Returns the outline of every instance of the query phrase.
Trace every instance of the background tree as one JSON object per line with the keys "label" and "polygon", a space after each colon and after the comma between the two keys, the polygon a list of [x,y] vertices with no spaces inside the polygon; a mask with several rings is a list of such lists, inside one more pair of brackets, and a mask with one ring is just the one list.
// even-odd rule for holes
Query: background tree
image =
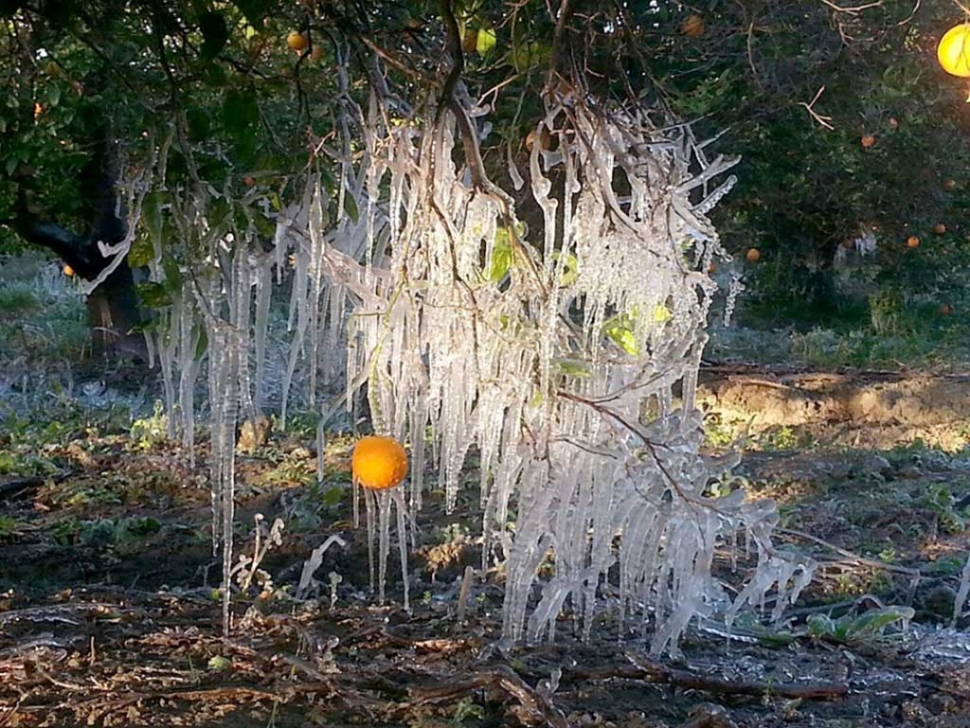
{"label": "background tree", "polygon": [[[570,68],[582,69],[595,94],[617,98],[650,97],[684,118],[697,118],[699,132],[723,131],[722,149],[743,155],[739,184],[717,221],[730,249],[760,248],[762,259],[750,273],[771,320],[797,314],[868,317],[870,300],[901,308],[905,296],[937,285],[964,267],[963,222],[954,214],[966,204],[966,117],[960,84],[944,77],[932,61],[934,43],[958,11],[950,1],[877,3],[841,9],[820,0],[635,4],[574,1],[560,23],[553,22],[542,2],[454,2],[465,55],[464,80],[495,109],[495,127],[482,144],[484,163],[500,176],[508,158],[524,160],[541,106],[535,88],[545,82],[550,62],[568,78]],[[1,244],[8,250],[26,241],[47,246],[90,281],[99,273],[98,239],[115,240],[126,229],[109,192],[118,170],[132,172],[148,162],[151,144],[173,137],[165,178],[151,183],[160,191],[199,183],[247,199],[268,236],[275,216],[305,166],[306,152],[334,130],[342,103],[365,103],[372,64],[380,64],[400,90],[446,84],[439,3],[427,1],[367,3],[345,1],[289,3],[255,0],[230,3],[165,0],[53,4],[26,0],[6,4],[0,35],[1,78],[7,100],[0,112],[0,218],[8,224]],[[869,285],[849,297],[835,293],[833,263],[838,246],[865,225],[877,224],[880,247]],[[130,273],[121,269],[92,296],[92,324],[120,341],[137,322]],[[351,54],[359,75],[348,95],[341,98],[333,71],[340,53]],[[148,198],[148,216],[165,227],[164,196]],[[147,238],[136,229],[134,268],[147,262]],[[164,306],[164,290],[152,285],[143,290],[142,304]],[[165,228],[166,254],[178,258],[177,235]],[[923,243],[915,252],[904,243],[913,234]]]}

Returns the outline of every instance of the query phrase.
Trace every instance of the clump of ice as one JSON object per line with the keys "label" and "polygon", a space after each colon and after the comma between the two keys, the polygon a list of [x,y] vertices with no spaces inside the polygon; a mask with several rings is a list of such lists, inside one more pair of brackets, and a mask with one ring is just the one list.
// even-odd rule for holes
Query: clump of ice
{"label": "clump of ice", "polygon": [[[412,462],[408,500],[395,493],[403,567],[406,560],[405,510],[421,508],[426,447],[444,487],[446,511],[455,509],[467,454],[474,445],[480,453],[485,568],[499,561],[507,574],[503,634],[507,641],[552,639],[561,612],[569,606],[589,637],[603,585],[613,579],[622,619],[650,626],[653,652],[672,650],[691,619],[721,614],[729,624],[740,607],[759,604],[774,590],[779,612],[811,578],[811,565],[774,550],[769,536],[778,519],[772,503],[747,501],[741,491],[717,499],[706,495],[706,484],[737,461],[701,456],[701,419],[694,406],[697,373],[716,284],[709,274],[713,258],[728,259],[706,214],[736,182],[724,174],[736,161],[719,156],[710,160],[688,124],[655,125],[646,110],[596,104],[583,96],[551,94],[536,133],[527,175],[544,224],[530,231],[518,220],[512,198],[484,177],[477,149],[477,119],[428,103],[414,111],[372,95],[366,111],[353,104],[345,87],[341,113],[338,188],[330,191],[311,173],[302,197],[279,214],[273,252],[261,254],[252,229],[206,222],[198,189],[178,214],[196,234],[196,261],[206,261],[209,277],[188,276],[157,341],[169,400],[182,399],[182,439],[192,444],[191,385],[198,372],[199,320],[207,335],[215,544],[222,549],[227,586],[231,560],[234,429],[240,413],[260,409],[272,265],[279,272],[292,255],[294,268],[289,316],[291,340],[282,386],[282,419],[298,371],[303,368],[307,402],[319,402],[319,376],[336,376],[333,351],[346,350],[345,400],[349,408],[365,382],[374,430],[410,443]],[[757,569],[732,603],[711,573],[715,549],[741,531],[758,558]],[[380,516],[380,595],[389,547],[390,503],[384,501]],[[729,292],[725,315],[732,309],[736,286]]]}

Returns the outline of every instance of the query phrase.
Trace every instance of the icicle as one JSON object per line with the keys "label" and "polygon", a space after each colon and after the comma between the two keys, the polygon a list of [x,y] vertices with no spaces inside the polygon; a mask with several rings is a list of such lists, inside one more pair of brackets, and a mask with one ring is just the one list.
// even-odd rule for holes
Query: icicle
{"label": "icicle", "polygon": [[180,328],[180,339],[178,351],[179,385],[179,404],[181,415],[182,444],[184,451],[188,453],[190,467],[195,467],[195,389],[199,368],[198,350],[199,346],[199,334],[195,328],[195,309],[189,296],[190,292],[187,287],[183,287]]}
{"label": "icicle", "polygon": [[268,256],[257,269],[256,292],[256,302],[254,328],[255,364],[255,382],[254,407],[258,415],[262,414],[265,404],[266,383],[265,382],[266,348],[269,320],[269,314],[272,291],[272,265]]}
{"label": "icicle", "polygon": [[[731,496],[714,500],[704,495],[705,484],[720,464],[700,457],[700,419],[693,410],[703,331],[716,287],[705,271],[713,257],[727,258],[705,213],[733,184],[716,182],[734,160],[708,159],[686,125],[655,129],[647,112],[602,105],[592,108],[576,95],[553,94],[535,135],[557,140],[555,152],[533,144],[530,160],[531,193],[542,210],[544,240],[520,240],[529,234],[516,221],[510,197],[497,188],[471,189],[470,163],[456,164],[462,142],[452,111],[439,114],[435,103],[388,129],[373,94],[365,116],[352,104],[345,69],[340,69],[342,152],[336,228],[325,234],[313,222],[320,219],[318,195],[305,199],[289,318],[294,334],[283,398],[305,349],[312,394],[324,336],[336,343],[346,301],[355,308],[347,323],[346,399],[349,410],[365,381],[374,429],[410,439],[415,466],[408,502],[420,508],[422,459],[427,444],[444,489],[447,512],[456,506],[466,454],[476,444],[482,457],[483,568],[497,555],[505,559],[506,578],[504,641],[552,639],[562,607],[569,605],[579,614],[584,639],[591,635],[600,584],[617,576],[622,618],[636,617],[653,628],[652,650],[676,651],[678,638],[694,616],[725,612],[730,602],[710,573],[714,545],[737,529],[750,529],[763,563],[738,607],[757,602],[771,588],[788,604],[812,569],[785,570],[767,558],[775,512]],[[365,493],[371,584],[383,601],[394,503],[404,576],[407,539],[404,494]],[[351,110],[360,129],[357,159],[350,158]],[[539,578],[539,567],[552,554],[553,574]],[[509,156],[509,173],[516,187],[523,181]],[[543,596],[534,608],[530,599],[538,582]],[[676,386],[682,386],[681,409],[673,409]],[[329,302],[329,332],[324,331],[324,300]],[[355,482],[355,522],[359,521],[358,486]],[[655,405],[643,418],[644,401]],[[695,189],[704,202],[690,202]]]}

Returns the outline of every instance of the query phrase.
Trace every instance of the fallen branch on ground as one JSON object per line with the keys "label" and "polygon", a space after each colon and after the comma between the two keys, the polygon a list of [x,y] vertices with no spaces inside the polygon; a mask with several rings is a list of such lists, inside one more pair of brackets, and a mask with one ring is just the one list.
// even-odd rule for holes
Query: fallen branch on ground
{"label": "fallen branch on ground", "polygon": [[550,697],[540,693],[530,686],[511,668],[505,665],[499,665],[468,680],[437,688],[419,688],[411,689],[412,700],[405,708],[431,703],[443,702],[467,696],[469,692],[489,688],[499,688],[518,700],[522,706],[539,724],[551,726],[555,728],[569,728],[565,716],[552,702]]}

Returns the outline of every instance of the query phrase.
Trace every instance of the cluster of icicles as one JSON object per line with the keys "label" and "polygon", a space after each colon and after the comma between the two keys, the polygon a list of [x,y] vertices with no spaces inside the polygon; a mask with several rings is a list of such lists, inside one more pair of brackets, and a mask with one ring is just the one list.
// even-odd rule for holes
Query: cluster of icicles
{"label": "cluster of icicles", "polygon": [[[348,407],[366,382],[374,430],[408,443],[412,462],[406,502],[411,512],[420,510],[428,450],[450,513],[455,507],[467,454],[473,446],[479,451],[484,570],[501,564],[505,575],[504,638],[511,642],[552,638],[563,609],[577,615],[587,638],[599,605],[610,605],[620,622],[651,634],[654,653],[672,649],[692,618],[717,616],[730,622],[742,606],[762,604],[772,590],[777,617],[811,577],[811,566],[775,550],[769,536],[778,519],[772,503],[748,501],[740,490],[721,498],[705,493],[711,479],[735,466],[735,459],[714,460],[698,453],[703,435],[693,400],[706,323],[716,286],[708,273],[714,256],[727,258],[705,214],[734,184],[719,178],[734,160],[708,160],[688,125],[657,129],[645,114],[588,105],[582,98],[552,95],[533,139],[528,177],[543,220],[534,232],[518,222],[510,195],[454,161],[462,140],[452,113],[436,114],[436,105],[390,124],[376,97],[353,125],[362,154],[337,153],[340,191],[330,199],[317,177],[309,179],[304,196],[280,215],[273,250],[263,251],[254,229],[231,214],[212,224],[204,213],[217,191],[196,188],[178,214],[203,266],[187,272],[157,339],[170,407],[182,413],[180,431],[190,453],[193,440],[193,388],[203,347],[208,353],[214,531],[227,574],[231,561],[234,440],[237,419],[264,408],[268,313],[273,281],[293,259],[289,355],[279,388],[283,419],[299,371],[308,405],[321,407],[320,447],[334,401],[323,398],[318,380],[343,376]],[[739,541],[757,554],[757,569],[732,600],[711,574],[716,549]],[[525,182],[509,154],[509,177],[519,189]],[[166,277],[157,262],[152,275]]]}

